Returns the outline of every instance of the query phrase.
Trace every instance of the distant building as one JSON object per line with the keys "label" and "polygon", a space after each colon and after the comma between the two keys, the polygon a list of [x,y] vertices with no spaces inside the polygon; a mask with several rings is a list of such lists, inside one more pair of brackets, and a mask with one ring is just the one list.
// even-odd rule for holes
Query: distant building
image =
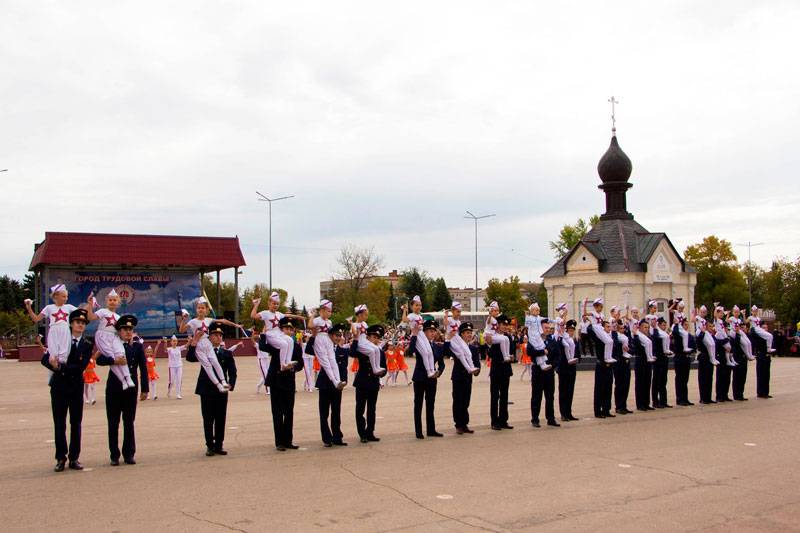
{"label": "distant building", "polygon": [[632,170],[631,161],[622,150],[614,132],[609,148],[598,163],[598,171],[602,184],[598,187],[605,192],[606,210],[599,222],[564,256],[542,275],[548,295],[548,313],[552,316],[555,304],[566,302],[571,316],[578,317],[584,299],[604,298],[607,309],[614,305],[644,307],[649,300],[657,300],[659,314],[663,315],[669,299],[683,298],[689,310],[694,308],[694,294],[696,283],[696,271],[686,263],[665,233],[652,233],[642,227],[626,209],[626,192],[632,185],[629,181]]}
{"label": "distant building", "polygon": [[476,292],[474,288],[454,288],[448,287],[448,291],[452,300],[461,303],[463,311],[482,311],[486,309],[485,299],[486,297],[486,289],[479,288],[477,294],[477,303],[476,300]]}
{"label": "distant building", "polygon": [[[400,278],[400,275],[396,269],[394,269],[386,275],[373,276],[365,278],[364,282],[364,286],[375,280],[383,280],[390,284],[395,292],[397,291]],[[332,279],[319,282],[320,299],[327,298],[333,293],[334,285],[338,283],[344,283],[344,280],[338,280]]]}

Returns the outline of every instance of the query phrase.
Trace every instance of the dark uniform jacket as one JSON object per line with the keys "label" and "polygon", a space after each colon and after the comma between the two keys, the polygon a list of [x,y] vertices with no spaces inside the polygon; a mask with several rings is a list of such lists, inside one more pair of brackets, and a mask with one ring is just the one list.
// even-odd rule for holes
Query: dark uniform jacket
{"label": "dark uniform jacket", "polygon": [[[513,372],[512,367],[510,362],[505,362],[499,344],[494,344],[489,347],[489,358],[491,362],[490,376],[512,376]],[[515,343],[511,342],[509,352],[511,354],[515,353],[516,348]]]}
{"label": "dark uniform jacket", "polygon": [[[123,342],[127,363],[132,381],[136,384],[138,380],[140,384],[139,389],[141,393],[145,393],[149,392],[149,382],[147,376],[146,360],[144,353],[143,345],[138,342]],[[121,383],[113,373],[109,372],[106,382],[106,392],[123,392]],[[110,366],[114,364],[114,358],[110,356],[101,355],[98,355],[96,362],[100,366]],[[141,371],[141,379],[139,376],[139,371]]]}
{"label": "dark uniform jacket", "polygon": [[[471,383],[473,379],[473,375],[467,371],[467,370],[459,360],[453,355],[453,368],[451,374],[451,381],[465,381]],[[469,346],[471,354],[473,367],[480,368],[480,355],[477,347],[471,344]],[[449,342],[444,344],[448,351],[449,349]]]}
{"label": "dark uniform jacket", "polygon": [[50,366],[48,353],[43,354],[41,361],[42,365],[54,372],[50,377],[49,384],[52,389],[62,392],[68,393],[78,391],[83,391],[83,373],[88,365],[92,355],[93,345],[92,340],[82,336],[76,346],[71,347],[66,363],[59,366],[57,370]]}
{"label": "dark uniform jacket", "polygon": [[[338,368],[341,380],[347,382],[348,380],[348,372],[347,365],[350,354],[350,349],[346,347],[336,346],[334,348],[336,361]],[[335,389],[337,385],[332,383],[324,369],[320,369],[315,385],[319,389]],[[309,342],[309,345],[313,341],[313,337]]]}
{"label": "dark uniform jacket", "polygon": [[[237,371],[232,351],[222,348],[217,348],[215,352],[223,372],[225,379],[230,386],[230,391],[234,390],[237,377]],[[199,371],[195,394],[202,395],[213,395],[222,394],[214,383],[210,379],[204,370]],[[189,362],[198,362],[196,355],[196,346],[190,346],[187,352],[186,359]]]}
{"label": "dark uniform jacket", "polygon": [[267,343],[265,334],[261,334],[259,338],[259,349],[264,352],[268,352],[271,356],[270,363],[265,381],[265,385],[271,387],[275,387],[282,390],[291,391],[296,391],[295,373],[303,370],[303,364],[302,349],[301,345],[294,341],[294,347],[292,356],[292,360],[296,363],[293,370],[285,371],[280,371],[280,351]]}
{"label": "dark uniform jacket", "polygon": [[[353,341],[349,350],[350,356],[358,359],[359,368],[354,378],[353,385],[356,388],[362,388],[366,390],[380,390],[380,378],[373,374],[372,369],[368,355],[360,353],[357,348],[358,341]],[[382,368],[386,368],[385,351],[382,348],[380,361]]]}
{"label": "dark uniform jacket", "polygon": [[[425,381],[433,378],[428,378],[426,370],[422,361],[422,357],[416,347],[417,336],[412,336],[408,348],[408,353],[413,353],[415,357],[415,367],[412,376],[412,381],[417,382]],[[441,375],[445,371],[444,354],[444,345],[437,343],[431,343],[435,367]]]}
{"label": "dark uniform jacket", "polygon": [[564,350],[560,339],[551,334],[544,338],[546,350],[546,362],[556,368],[557,368],[566,363]]}

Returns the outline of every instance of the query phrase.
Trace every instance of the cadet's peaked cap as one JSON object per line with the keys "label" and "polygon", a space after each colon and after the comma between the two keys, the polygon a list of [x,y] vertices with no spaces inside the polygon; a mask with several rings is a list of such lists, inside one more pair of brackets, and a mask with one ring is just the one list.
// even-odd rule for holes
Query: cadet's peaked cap
{"label": "cadet's peaked cap", "polygon": [[131,329],[136,327],[138,323],[138,319],[133,315],[124,315],[119,318],[116,323],[115,326],[116,329],[119,330],[123,328],[131,328]]}
{"label": "cadet's peaked cap", "polygon": [[436,321],[434,320],[426,320],[423,324],[423,331],[430,330],[434,330],[438,329],[438,325]]}
{"label": "cadet's peaked cap", "polygon": [[292,321],[289,317],[283,317],[279,322],[279,327],[281,328],[286,327],[290,327],[294,328],[295,327]]}
{"label": "cadet's peaked cap", "polygon": [[367,327],[366,334],[381,337],[385,334],[385,329],[381,324],[378,324]]}
{"label": "cadet's peaked cap", "polygon": [[497,321],[501,324],[507,325],[511,324],[511,318],[504,314],[502,314],[497,317]]}
{"label": "cadet's peaked cap", "polygon": [[577,323],[575,320],[571,319],[566,322],[566,328],[569,329],[575,329],[577,325]]}
{"label": "cadet's peaked cap", "polygon": [[473,325],[471,322],[465,322],[460,325],[458,330],[460,334],[466,332],[464,331],[468,331],[472,332],[474,330]]}
{"label": "cadet's peaked cap", "polygon": [[215,334],[225,335],[224,334],[223,325],[219,322],[215,321],[210,324],[208,332],[208,335]]}
{"label": "cadet's peaked cap", "polygon": [[334,324],[330,329],[328,333],[331,335],[343,335],[345,331],[347,331],[348,327],[347,324],[343,324],[339,323],[340,324]]}
{"label": "cadet's peaked cap", "polygon": [[88,324],[88,312],[84,309],[79,308],[71,312],[69,316],[69,321],[70,323],[76,320],[82,320]]}

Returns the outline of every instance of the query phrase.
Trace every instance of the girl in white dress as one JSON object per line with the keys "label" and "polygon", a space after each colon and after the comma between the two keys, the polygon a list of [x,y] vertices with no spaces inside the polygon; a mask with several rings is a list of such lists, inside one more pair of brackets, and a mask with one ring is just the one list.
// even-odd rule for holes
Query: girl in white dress
{"label": "girl in white dress", "polygon": [[739,335],[740,345],[747,359],[751,361],[755,359],[752,352],[752,345],[750,340],[743,327],[744,323],[740,308],[735,305],[732,309],[732,313],[727,319],[729,326],[729,337],[731,338],[731,342],[735,342],[737,334]]}
{"label": "girl in white dress", "polygon": [[305,317],[291,314],[284,314],[279,311],[280,297],[278,292],[274,291],[270,295],[268,303],[268,309],[261,312],[257,311],[262,298],[257,298],[253,300],[253,307],[251,311],[251,318],[256,319],[261,319],[264,323],[264,331],[267,343],[280,351],[280,370],[285,371],[291,369],[295,364],[292,360],[292,354],[294,346],[294,340],[290,337],[281,331],[279,324],[282,318],[286,317],[305,321]]}
{"label": "girl in white dress", "polygon": [[492,301],[489,306],[489,315],[486,322],[484,330],[484,339],[486,344],[491,345],[499,344],[502,356],[505,362],[511,362],[510,345],[509,337],[499,332],[499,325],[496,318],[500,313],[499,305],[496,301]]}
{"label": "girl in white dress", "polygon": [[225,319],[213,319],[206,316],[210,309],[208,301],[202,295],[198,300],[196,306],[196,317],[189,320],[189,311],[183,310],[182,322],[179,326],[179,332],[184,333],[188,331],[191,339],[199,330],[203,335],[196,347],[196,356],[211,382],[223,393],[228,393],[229,386],[225,379],[224,373],[208,336],[208,329],[212,322],[216,322],[237,328],[242,327]]}
{"label": "girl in white dress", "polygon": [[[94,312],[96,301],[93,295],[89,296],[87,309],[89,321],[98,320],[98,325],[95,335],[95,342],[101,354],[105,356],[114,358],[125,357],[125,350],[115,325],[120,316],[116,311],[120,304],[120,299],[113,287],[106,297],[106,307]],[[111,370],[122,385],[122,389],[126,390],[135,386],[130,374],[129,365],[111,365]]]}
{"label": "girl in white dress", "polygon": [[324,298],[319,305],[318,316],[314,316],[313,311],[309,313],[312,331],[312,335],[314,338],[313,350],[322,371],[325,372],[331,383],[335,385],[337,390],[341,390],[345,387],[346,383],[340,375],[338,364],[336,358],[334,345],[328,333],[332,327],[332,322],[330,319],[333,303]]}
{"label": "girl in white dress", "polygon": [[38,315],[32,311],[32,300],[28,299],[24,302],[28,313],[33,322],[37,323],[46,318],[48,322],[46,345],[51,360],[60,364],[65,364],[71,348],[71,334],[69,324],[69,314],[78,308],[67,303],[68,293],[65,284],[59,283],[51,287],[50,294],[53,303],[44,307]]}
{"label": "girl in white dress", "polygon": [[355,321],[351,323],[351,332],[358,342],[358,351],[368,356],[374,375],[380,377],[386,375],[386,370],[380,366],[380,358],[381,356],[380,347],[370,341],[367,336],[367,331],[368,327],[367,320],[369,313],[367,306],[364,303],[354,307]]}
{"label": "girl in white dress", "polygon": [[181,391],[182,387],[182,369],[183,365],[182,356],[182,352],[188,349],[189,344],[189,340],[180,348],[178,338],[174,335],[170,338],[170,343],[167,348],[168,360],[169,377],[167,397],[170,398],[170,391],[173,390],[176,392],[176,399],[182,399]]}
{"label": "girl in white dress", "polygon": [[761,311],[757,306],[753,305],[751,308],[751,314],[748,320],[752,328],[758,336],[766,341],[767,353],[773,353],[776,351],[773,347],[773,335],[761,326]]}

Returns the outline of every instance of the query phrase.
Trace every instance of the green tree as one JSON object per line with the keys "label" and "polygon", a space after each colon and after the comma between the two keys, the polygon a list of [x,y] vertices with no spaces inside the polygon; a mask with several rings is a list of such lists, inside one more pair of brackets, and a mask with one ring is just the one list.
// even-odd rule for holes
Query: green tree
{"label": "green tree", "polygon": [[363,299],[369,310],[369,316],[368,323],[373,324],[385,322],[389,310],[388,303],[391,287],[390,283],[382,279],[373,279],[367,285],[363,291]]}
{"label": "green tree", "polygon": [[800,318],[800,257],[794,263],[784,259],[774,261],[769,271],[763,275],[764,300],[755,300],[755,293],[753,303],[762,307],[770,308],[775,311],[777,320],[785,324],[796,324]]}
{"label": "green tree", "polygon": [[509,278],[501,281],[496,278],[490,279],[487,288],[486,304],[488,305],[491,301],[497,301],[503,313],[520,321],[524,320],[524,314],[529,304],[522,294],[520,287],[519,277],[513,276]]}
{"label": "green tree", "polygon": [[686,262],[697,269],[697,284],[695,290],[695,303],[699,307],[702,303],[710,307],[714,302],[719,302],[727,308],[737,304],[742,305],[748,301],[747,285],[742,271],[736,262],[737,258],[732,249],[730,242],[712,235],[703,239],[701,243],[690,245],[685,251],[684,255]]}
{"label": "green tree", "polygon": [[430,308],[434,311],[439,311],[443,309],[449,309],[452,303],[452,299],[448,290],[444,279],[440,277],[435,280],[433,288],[431,300],[432,304]]}
{"label": "green tree", "polygon": [[299,309],[296,300],[293,295],[290,301],[290,303],[288,309],[289,313],[294,314],[298,314]]}
{"label": "green tree", "polygon": [[[548,308],[548,300],[547,291],[543,283],[539,283],[538,289],[536,293],[536,297],[535,301],[539,304],[540,307],[545,313]],[[553,305],[558,305],[557,303]]]}
{"label": "green tree", "polygon": [[11,312],[23,308],[25,298],[32,298],[32,296],[28,296],[24,287],[19,281],[12,279],[6,275],[0,276],[0,311]]}
{"label": "green tree", "polygon": [[428,278],[427,274],[423,271],[421,272],[417,267],[413,267],[402,271],[399,282],[399,287],[400,291],[407,299],[411,299],[416,295],[426,299],[426,282]]}
{"label": "green tree", "polygon": [[550,241],[549,246],[558,260],[567,254],[582,238],[589,230],[599,222],[600,218],[598,215],[592,215],[589,219],[588,225],[581,217],[574,225],[567,224],[563,226],[559,233],[559,238],[555,241]]}
{"label": "green tree", "polygon": [[389,283],[389,294],[387,302],[387,306],[388,310],[387,318],[393,322],[397,322],[399,318],[397,315],[397,311],[400,307],[395,304],[397,304],[397,300],[395,296],[393,286]]}
{"label": "green tree", "polygon": [[[243,290],[240,301],[240,323],[247,329],[252,328],[255,321],[249,317],[252,309],[252,300],[258,298],[262,299],[259,306],[259,311],[267,309],[267,302],[270,292],[267,284],[263,283],[258,283]],[[279,309],[282,313],[288,311],[285,304],[288,294],[286,290],[279,288],[273,288],[274,291],[278,292],[280,299]]]}

